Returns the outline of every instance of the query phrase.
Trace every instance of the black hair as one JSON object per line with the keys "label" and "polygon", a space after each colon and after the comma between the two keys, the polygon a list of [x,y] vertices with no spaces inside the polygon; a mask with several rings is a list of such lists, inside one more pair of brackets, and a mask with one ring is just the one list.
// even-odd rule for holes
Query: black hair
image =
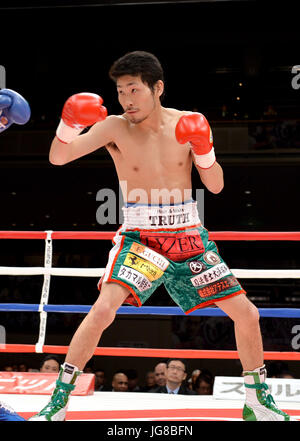
{"label": "black hair", "polygon": [[204,381],[212,387],[214,382],[214,378],[210,373],[202,372],[198,375],[198,376],[195,382],[193,389],[195,390],[199,388],[200,386],[201,381]]}
{"label": "black hair", "polygon": [[61,363],[59,359],[56,355],[48,354],[50,355],[45,356],[45,357],[42,361],[40,365],[40,368],[42,368],[42,367],[46,361],[51,360],[55,360],[59,365],[59,367]]}
{"label": "black hair", "polygon": [[151,53],[143,51],[133,51],[126,54],[114,62],[109,71],[109,76],[115,83],[119,77],[126,75],[136,76],[140,76],[143,83],[147,84],[152,92],[154,91],[154,86],[159,80],[164,81],[164,74],[163,69],[160,62],[156,56]]}

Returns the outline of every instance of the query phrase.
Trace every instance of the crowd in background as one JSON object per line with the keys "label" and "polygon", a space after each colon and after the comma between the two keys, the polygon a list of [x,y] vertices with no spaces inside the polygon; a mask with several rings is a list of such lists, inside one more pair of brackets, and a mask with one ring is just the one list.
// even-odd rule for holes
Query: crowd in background
{"label": "crowd in background", "polygon": [[[140,378],[138,371],[135,369],[118,369],[114,372],[108,372],[104,369],[100,367],[94,368],[92,361],[87,364],[83,371],[85,373],[94,374],[95,378],[95,391],[161,393],[188,395],[213,395],[214,375],[210,370],[200,367],[191,371],[188,370],[185,361],[181,359],[169,359],[167,360],[162,360],[152,366],[146,373],[144,378]],[[59,373],[61,361],[56,355],[48,354],[41,362],[39,369],[29,367],[24,363],[17,365],[4,365],[1,370],[8,372],[28,372]],[[278,361],[272,361],[267,364],[268,378],[295,378],[286,362]]]}

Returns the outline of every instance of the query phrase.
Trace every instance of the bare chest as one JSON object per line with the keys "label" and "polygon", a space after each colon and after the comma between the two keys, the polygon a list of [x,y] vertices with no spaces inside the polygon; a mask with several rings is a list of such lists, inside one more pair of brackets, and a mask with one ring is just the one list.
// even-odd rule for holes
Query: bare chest
{"label": "bare chest", "polygon": [[116,167],[125,166],[128,170],[148,172],[151,170],[152,173],[159,172],[164,169],[175,172],[186,165],[190,158],[190,150],[185,146],[180,145],[176,140],[174,135],[169,129],[158,134],[152,133],[136,133],[125,136],[121,139],[116,147],[111,149],[110,153],[114,160]]}

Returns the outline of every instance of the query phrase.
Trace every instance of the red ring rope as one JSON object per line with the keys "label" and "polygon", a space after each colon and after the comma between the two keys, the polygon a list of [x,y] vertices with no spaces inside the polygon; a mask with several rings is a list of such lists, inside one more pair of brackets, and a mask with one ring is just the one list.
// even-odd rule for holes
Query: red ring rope
{"label": "red ring rope", "polygon": [[[250,232],[244,231],[240,232],[234,231],[220,231],[218,232],[209,232],[209,238],[212,240],[225,240],[229,241],[248,240],[273,241],[286,241],[290,240],[295,241],[300,241],[300,232]],[[51,235],[52,239],[68,239],[99,240],[110,240],[115,236],[116,232],[105,231],[101,232],[79,231],[53,231]],[[0,231],[0,239],[46,239],[48,233],[44,231]]]}
{"label": "red ring rope", "polygon": [[[118,356],[141,357],[174,358],[172,357],[200,359],[239,359],[238,351],[228,350],[192,350],[170,349],[160,349],[116,347],[97,347],[94,352],[94,355],[105,356]],[[264,360],[289,360],[293,361],[300,360],[300,352],[286,352],[266,351],[264,354]],[[14,353],[18,352],[23,353],[33,353],[37,351],[35,345],[23,344],[4,344],[0,346],[0,352],[5,352]],[[68,350],[68,346],[45,345],[43,348],[43,353],[62,354],[66,354]]]}

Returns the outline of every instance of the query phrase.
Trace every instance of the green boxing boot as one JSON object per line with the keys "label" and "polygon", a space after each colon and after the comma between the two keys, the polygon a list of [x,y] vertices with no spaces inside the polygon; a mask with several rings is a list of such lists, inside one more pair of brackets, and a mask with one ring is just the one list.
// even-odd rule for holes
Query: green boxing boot
{"label": "green boxing boot", "polygon": [[260,367],[250,372],[245,371],[243,373],[245,384],[246,398],[246,402],[243,409],[243,420],[248,421],[297,421],[278,408],[273,398],[265,381],[266,379],[266,371],[265,366]]}
{"label": "green boxing boot", "polygon": [[59,376],[56,382],[56,386],[51,397],[50,401],[40,412],[29,419],[29,421],[64,421],[68,405],[69,396],[72,391],[75,387],[75,382],[77,378],[81,373],[77,368],[77,367],[67,363],[65,363],[61,366]]}

